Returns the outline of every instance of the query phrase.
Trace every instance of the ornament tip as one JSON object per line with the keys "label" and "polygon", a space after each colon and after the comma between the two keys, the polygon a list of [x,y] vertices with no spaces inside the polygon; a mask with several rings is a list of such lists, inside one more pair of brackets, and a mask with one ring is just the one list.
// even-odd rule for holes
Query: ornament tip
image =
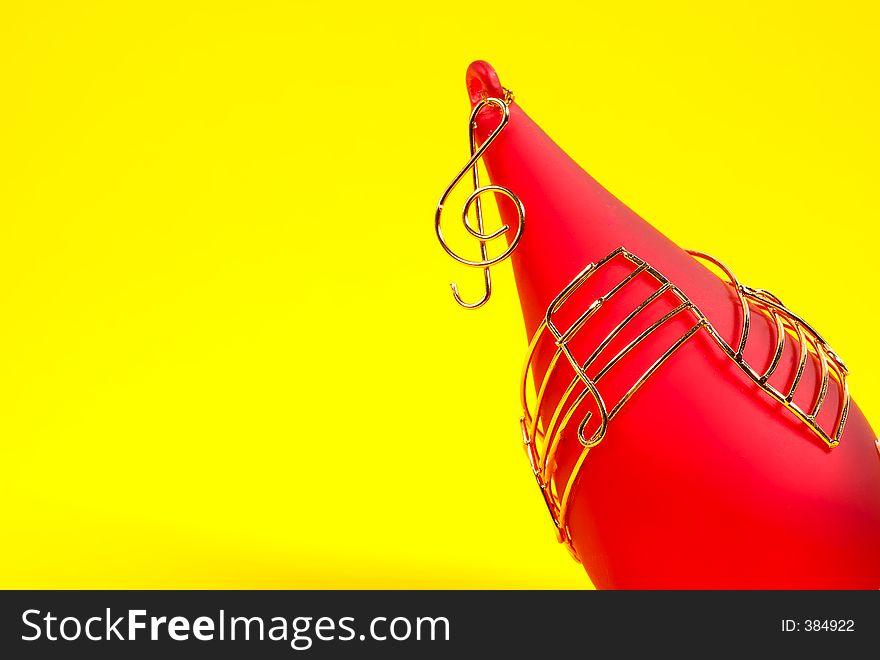
{"label": "ornament tip", "polygon": [[504,98],[505,91],[500,82],[496,71],[488,62],[481,60],[477,60],[469,64],[466,75],[466,84],[469,97],[472,105],[479,103],[482,99],[487,97]]}

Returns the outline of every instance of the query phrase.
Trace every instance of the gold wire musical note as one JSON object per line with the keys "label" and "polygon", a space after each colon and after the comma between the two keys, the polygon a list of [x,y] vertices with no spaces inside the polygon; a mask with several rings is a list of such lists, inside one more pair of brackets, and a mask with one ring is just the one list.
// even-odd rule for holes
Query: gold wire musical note
{"label": "gold wire musical note", "polygon": [[[510,117],[509,105],[513,98],[512,93],[505,89],[504,99],[492,97],[484,97],[472,110],[469,121],[470,158],[462,169],[455,177],[440,197],[435,214],[435,229],[439,242],[446,252],[457,261],[467,266],[483,269],[484,281],[484,293],[480,299],[471,303],[465,302],[461,297],[456,283],[450,284],[455,301],[461,306],[468,309],[476,309],[485,304],[491,296],[492,286],[489,267],[508,258],[518,244],[525,226],[525,210],[521,201],[511,190],[502,186],[494,185],[480,186],[478,162],[482,155],[502,131],[509,121]],[[457,254],[447,243],[441,230],[441,217],[447,197],[470,170],[474,189],[465,201],[462,212],[462,220],[465,230],[480,242],[480,259],[476,261],[467,259]],[[508,225],[503,225],[496,231],[489,233],[485,230],[480,197],[488,191],[506,196],[514,203],[518,216],[518,227],[515,235],[504,252],[493,258],[488,257],[487,242],[503,236],[509,229]],[[489,135],[483,144],[477,148],[475,132],[477,127],[476,118],[479,112],[487,106],[494,106],[502,112],[501,122]],[[475,206],[476,218],[476,229],[471,225],[469,214],[471,206]]]}
{"label": "gold wire musical note", "polygon": [[[799,419],[831,448],[838,446],[846,424],[850,403],[846,365],[812,326],[789,309],[773,294],[741,284],[729,269],[715,258],[697,251],[687,251],[696,259],[710,263],[721,271],[740,301],[742,323],[737,341],[731,344],[724,339],[696,304],[678,287],[642,259],[620,247],[581,271],[551,303],[529,346],[522,374],[521,393],[523,412],[520,424],[527,457],[557,531],[558,541],[566,543],[576,560],[567,523],[568,504],[576,487],[577,478],[588,452],[604,439],[609,424],[630,398],[675,351],[703,328],[719,347],[751,380]],[[610,408],[599,389],[600,380],[627,354],[642,347],[646,338],[679,313],[689,314],[695,322],[658,357],[648,369],[634,380],[629,390]],[[654,278],[657,288],[612,329],[585,360],[574,357],[570,347],[573,338],[584,329],[595,312],[642,272]],[[616,258],[624,258],[633,268],[631,272],[588,306],[566,330],[558,329],[553,318],[578,289],[604,266]],[[591,397],[598,411],[598,424],[588,438],[586,430],[593,413],[588,411],[577,426],[577,437],[582,449],[562,491],[553,480],[556,464],[554,458],[565,430],[586,397]],[[661,316],[618,352],[591,379],[585,372],[631,321],[665,293],[674,296],[681,303]],[[775,327],[776,340],[769,367],[759,373],[746,361],[744,354],[750,334],[751,318],[754,313],[765,315]],[[787,337],[794,341],[799,353],[792,383],[784,393],[768,381],[780,363]],[[547,386],[563,356],[575,375],[552,411],[544,409]],[[793,400],[811,355],[810,363],[818,372],[819,390],[808,409],[802,407]],[[535,368],[533,363],[539,344],[550,340],[557,347],[543,374],[535,375],[536,399],[533,408],[528,401],[528,384]],[[823,428],[817,421],[832,383],[837,391],[839,406],[835,422],[830,429]],[[579,383],[584,388],[572,399]]]}

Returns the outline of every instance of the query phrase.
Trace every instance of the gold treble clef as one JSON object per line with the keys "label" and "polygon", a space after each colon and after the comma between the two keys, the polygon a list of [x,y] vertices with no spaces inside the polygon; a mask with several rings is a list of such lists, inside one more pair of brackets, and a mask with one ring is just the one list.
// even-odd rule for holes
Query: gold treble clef
{"label": "gold treble clef", "polygon": [[[468,309],[476,309],[485,304],[491,295],[491,279],[489,267],[509,257],[518,244],[525,226],[525,212],[522,202],[511,190],[502,186],[494,185],[480,186],[478,167],[479,159],[508,123],[510,118],[509,103],[513,96],[505,89],[505,99],[486,97],[475,106],[470,116],[469,127],[470,159],[452,181],[443,193],[438,203],[435,215],[435,228],[438,239],[446,252],[458,262],[468,266],[483,269],[485,290],[483,296],[478,301],[471,303],[466,302],[461,298],[457,284],[452,283],[451,288],[456,302],[461,306]],[[480,261],[475,261],[464,258],[453,251],[444,238],[441,227],[441,217],[446,199],[470,169],[474,190],[465,201],[462,212],[462,222],[467,232],[480,242]],[[507,197],[515,204],[518,216],[518,225],[516,233],[506,250],[497,257],[489,258],[486,243],[503,235],[509,230],[509,226],[505,224],[495,231],[487,234],[485,230],[480,196],[487,192],[499,193]],[[476,119],[479,112],[486,106],[494,106],[501,110],[502,116],[500,123],[489,135],[483,144],[477,149],[475,131],[477,126]],[[473,204],[476,210],[476,229],[470,224],[469,211]]]}

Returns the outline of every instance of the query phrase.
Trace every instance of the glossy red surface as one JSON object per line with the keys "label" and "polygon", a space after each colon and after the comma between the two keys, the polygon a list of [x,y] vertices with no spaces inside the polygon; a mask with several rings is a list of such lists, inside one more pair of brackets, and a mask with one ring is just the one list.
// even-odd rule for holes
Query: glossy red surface
{"label": "glossy red surface", "polygon": [[[574,491],[569,520],[575,549],[595,585],[601,588],[880,588],[880,460],[873,431],[854,401],[840,446],[830,450],[811,430],[748,378],[702,330],[684,345],[642,387],[611,422],[606,437],[586,458]],[[562,151],[514,101],[510,122],[484,157],[492,183],[508,187],[520,197],[526,209],[527,227],[512,261],[528,337],[534,333],[552,299],[583,267],[622,245],[652,265],[683,290],[700,307],[729,344],[738,341],[742,310],[730,287],[614,197]],[[620,363],[601,385],[612,401],[692,323],[681,315],[663,331],[651,336],[628,361]],[[651,290],[649,281],[640,277],[610,301],[579,338],[581,351],[593,346]],[[486,62],[474,62],[467,71],[467,89],[473,105],[487,95],[503,96],[497,74]],[[746,355],[757,370],[768,366],[776,337],[768,323],[755,321]],[[581,449],[572,423],[562,436],[556,473],[563,486]],[[589,302],[627,272],[622,263],[609,271],[581,300]],[[782,387],[793,379],[797,358],[794,350],[786,350],[775,376]],[[481,141],[498,124],[499,110],[487,107],[478,117],[478,137]],[[808,368],[796,400],[808,401],[818,389],[817,369]],[[555,403],[571,377],[571,371],[551,381],[547,398]],[[498,197],[504,222],[516,227],[516,215],[511,203]],[[837,414],[836,390],[830,390],[822,422]],[[677,303],[665,296],[657,301],[653,321]],[[535,360],[542,371],[554,349],[549,342]],[[746,282],[772,289],[772,283]]]}

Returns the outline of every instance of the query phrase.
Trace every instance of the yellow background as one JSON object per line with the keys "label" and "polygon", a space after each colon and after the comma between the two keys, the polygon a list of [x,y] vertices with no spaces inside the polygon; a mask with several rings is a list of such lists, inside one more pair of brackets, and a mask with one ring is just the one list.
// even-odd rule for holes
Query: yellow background
{"label": "yellow background", "polygon": [[590,583],[555,538],[520,445],[517,387],[525,337],[508,263],[495,268],[496,297],[478,313],[459,310],[447,286],[457,279],[470,295],[480,280],[445,256],[433,236],[432,207],[467,155],[464,71],[471,59],[488,58],[534,119],[609,189],[680,244],[714,253],[748,283],[768,287],[817,326],[851,366],[853,394],[870,418],[880,410],[875,267],[878,247],[878,14],[869,3],[506,3],[156,2],[3,3],[0,29],[0,587],[586,587]]}

